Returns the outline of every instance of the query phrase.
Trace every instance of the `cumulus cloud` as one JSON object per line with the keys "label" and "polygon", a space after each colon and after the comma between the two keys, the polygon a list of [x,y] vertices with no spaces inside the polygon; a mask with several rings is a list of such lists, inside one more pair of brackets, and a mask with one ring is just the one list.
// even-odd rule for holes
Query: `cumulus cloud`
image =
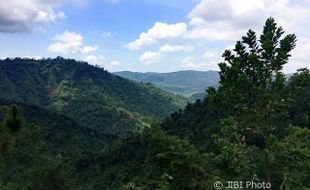
{"label": "cumulus cloud", "polygon": [[160,61],[162,59],[164,55],[159,52],[154,52],[148,51],[146,52],[140,56],[139,61],[145,64],[150,64]]}
{"label": "cumulus cloud", "polygon": [[194,47],[187,45],[173,45],[165,44],[164,46],[160,47],[160,52],[166,53],[171,52],[178,52],[182,51],[184,52],[193,51],[194,49]]}
{"label": "cumulus cloud", "polygon": [[245,33],[250,28],[257,30],[260,29],[266,18],[271,16],[275,18],[280,25],[284,26],[287,30],[291,31],[302,22],[310,16],[310,12],[309,7],[305,7],[297,4],[293,4],[288,0],[250,0],[252,1],[244,0],[201,0],[199,4],[191,11],[189,15],[191,30],[188,35],[190,38],[207,40],[207,41],[236,39]]}
{"label": "cumulus cloud", "polygon": [[[309,42],[310,43],[309,35],[306,32],[310,23],[310,9],[309,5],[305,5],[302,1],[299,2],[287,0],[217,0],[201,0],[199,4],[190,12],[188,16],[190,20],[189,22],[190,30],[187,37],[194,39],[208,41],[216,41],[220,40],[229,43],[229,40],[238,40],[250,27],[256,31],[261,31],[265,19],[271,16],[275,18],[277,23],[284,28],[285,31],[289,33],[297,33],[298,39],[296,48],[292,53],[292,57],[288,64],[285,65],[284,72],[289,73],[295,72],[297,68],[308,66],[310,59],[306,56],[310,50]],[[209,62],[212,62],[211,58],[208,58]]]}
{"label": "cumulus cloud", "polygon": [[141,48],[139,47],[153,45],[158,43],[161,40],[167,40],[176,39],[181,37],[185,35],[187,30],[187,24],[185,23],[168,24],[160,22],[156,22],[153,27],[146,32],[141,33],[138,39],[126,45],[127,48],[131,50],[137,50]]}
{"label": "cumulus cloud", "polygon": [[285,28],[294,29],[310,17],[310,8],[300,5],[294,4],[288,0],[217,0],[201,0],[188,15],[188,24],[183,22],[174,24],[168,24],[160,22],[157,22],[146,32],[141,33],[138,39],[126,45],[126,47],[132,50],[136,50],[142,47],[156,44],[160,41],[166,41],[170,39],[180,40],[191,39],[210,41],[225,41],[240,38],[249,28],[262,30],[260,29],[266,19],[271,16],[276,18],[280,25],[283,25]]}
{"label": "cumulus cloud", "polygon": [[14,32],[27,32],[34,31],[36,27],[36,24],[43,23],[48,23],[56,21],[57,19],[64,18],[65,16],[64,12],[56,10],[56,8],[61,1],[61,0],[56,1],[46,0],[22,0],[24,1],[16,0],[3,1],[0,1],[0,32],[5,32],[9,33]]}
{"label": "cumulus cloud", "polygon": [[296,33],[299,39],[296,48],[292,54],[292,58],[284,69],[285,72],[293,72],[298,68],[308,66],[310,59],[306,56],[310,50],[310,37],[308,32],[310,24],[310,7],[309,0],[294,1],[290,0],[199,0],[197,4],[188,14],[188,21],[174,24],[169,24],[160,22],[156,22],[148,31],[141,33],[137,39],[125,46],[132,50],[137,50],[146,46],[152,46],[159,47],[158,52],[145,52],[140,58],[141,63],[147,60],[154,62],[159,61],[169,53],[182,51],[185,52],[193,50],[185,45],[170,45],[173,39],[174,44],[196,43],[195,46],[210,48],[209,44],[217,43],[218,44],[199,58],[198,55],[191,57],[187,57],[182,60],[182,67],[196,69],[218,69],[217,63],[222,60],[221,55],[224,50],[220,47],[226,47],[233,50],[232,42],[239,40],[250,28],[257,31],[259,37],[264,21],[269,17],[274,17],[279,26],[283,26],[286,33]]}
{"label": "cumulus cloud", "polygon": [[188,15],[188,23],[184,23],[168,24],[160,22],[156,22],[153,27],[146,32],[141,33],[138,39],[126,45],[126,47],[132,50],[136,50],[142,47],[156,44],[160,41],[166,41],[170,39],[179,40],[193,39],[201,41],[225,41],[239,39],[250,28],[256,30],[260,30],[266,18],[273,16],[281,26],[282,25],[287,31],[292,32],[296,31],[296,28],[303,26],[303,22],[310,19],[310,9],[309,7],[297,4],[288,0],[216,0],[201,0]]}
{"label": "cumulus cloud", "polygon": [[65,42],[63,43],[76,42],[81,42],[83,41],[83,37],[81,35],[74,32],[65,31],[63,34],[58,34],[54,36],[56,37],[52,38],[56,41]]}
{"label": "cumulus cloud", "polygon": [[55,43],[50,45],[47,49],[49,52],[65,54],[85,53],[88,53],[96,51],[98,48],[98,46],[83,46],[83,39],[82,35],[78,34],[74,32],[65,31],[63,34],[58,34],[52,39],[57,42]]}

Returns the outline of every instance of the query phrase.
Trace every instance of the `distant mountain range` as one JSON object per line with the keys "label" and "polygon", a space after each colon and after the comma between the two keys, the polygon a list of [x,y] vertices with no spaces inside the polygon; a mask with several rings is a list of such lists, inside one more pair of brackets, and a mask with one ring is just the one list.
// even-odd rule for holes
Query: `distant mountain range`
{"label": "distant mountain range", "polygon": [[185,96],[191,99],[192,98],[194,99],[203,97],[208,86],[212,86],[217,87],[219,79],[219,75],[217,71],[198,71],[188,70],[186,71],[182,71],[167,73],[157,73],[151,72],[143,73],[126,71],[116,72],[113,74],[126,78],[137,81],[143,82],[147,82],[151,83],[160,88],[166,91]]}
{"label": "distant mountain range", "polygon": [[[206,90],[208,86],[218,87],[219,75],[218,71],[204,71],[184,70],[186,71],[181,71],[166,73],[146,72],[146,73],[126,71],[114,72],[113,74],[132,80],[142,82],[151,83],[160,88],[164,90],[169,92],[187,97],[190,101],[194,101],[197,99],[203,99],[206,95]],[[289,79],[293,74],[285,74],[286,78]]]}

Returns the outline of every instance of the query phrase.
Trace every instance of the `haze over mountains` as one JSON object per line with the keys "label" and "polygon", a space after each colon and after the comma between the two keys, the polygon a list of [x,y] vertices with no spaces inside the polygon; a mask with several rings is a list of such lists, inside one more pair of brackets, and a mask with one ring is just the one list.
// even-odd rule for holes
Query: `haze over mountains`
{"label": "haze over mountains", "polygon": [[151,72],[143,73],[126,71],[118,72],[113,73],[122,77],[137,81],[147,82],[151,83],[160,88],[166,91],[185,96],[191,99],[195,99],[197,98],[202,99],[206,94],[206,90],[208,86],[218,87],[219,75],[217,71],[200,71],[189,70],[185,71],[181,71],[168,73],[157,73]]}
{"label": "haze over mountains", "polygon": [[[167,73],[145,72],[147,73],[127,71],[114,72],[113,74],[135,81],[151,83],[160,88],[166,91],[181,95],[190,99],[188,100],[194,101],[197,99],[203,99],[206,95],[206,89],[210,86],[215,87],[215,88],[219,86],[219,75],[218,71],[201,71],[189,70],[180,71]],[[287,80],[294,74],[286,74],[285,76]]]}

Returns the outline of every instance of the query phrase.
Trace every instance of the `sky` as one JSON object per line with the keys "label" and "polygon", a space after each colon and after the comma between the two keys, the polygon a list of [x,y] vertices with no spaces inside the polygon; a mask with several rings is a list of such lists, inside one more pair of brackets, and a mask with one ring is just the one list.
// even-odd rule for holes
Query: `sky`
{"label": "sky", "polygon": [[29,57],[37,59],[48,57],[55,57],[60,56],[85,61],[93,65],[97,65],[112,72],[128,70],[138,72],[169,72],[183,70],[219,70],[217,63],[223,60],[221,56],[225,49],[232,49],[236,41],[240,39],[251,28],[260,36],[265,20],[269,17],[274,17],[279,26],[283,27],[287,34],[294,33],[298,36],[297,45],[288,64],[284,68],[284,73],[294,73],[298,68],[309,67],[310,61],[310,10],[310,0],[175,0],[22,0],[0,0],[0,58],[13,57]]}

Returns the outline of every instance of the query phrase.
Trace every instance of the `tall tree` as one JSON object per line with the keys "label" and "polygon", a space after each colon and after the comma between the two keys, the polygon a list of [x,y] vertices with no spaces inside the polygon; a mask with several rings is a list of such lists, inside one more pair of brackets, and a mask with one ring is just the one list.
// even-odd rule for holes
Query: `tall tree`
{"label": "tall tree", "polygon": [[[286,137],[290,130],[290,124],[288,116],[289,94],[286,90],[285,85],[285,79],[284,75],[281,71],[283,65],[287,63],[290,56],[290,51],[295,48],[296,38],[295,34],[290,34],[283,37],[284,32],[282,27],[278,27],[273,18],[267,18],[262,34],[259,39],[254,31],[249,30],[246,36],[242,37],[242,41],[237,41],[233,51],[227,50],[223,53],[224,62],[219,63],[220,70],[220,85],[217,91],[212,87],[208,89],[209,98],[212,105],[220,109],[225,113],[222,119],[222,124],[221,135],[216,136],[218,144],[222,146],[221,159],[228,163],[228,167],[233,170],[233,175],[243,180],[253,179],[273,182],[276,186],[282,183],[288,183],[284,175],[284,171],[274,171],[273,167],[277,162],[281,162],[281,158],[275,156],[279,154],[278,150],[274,144],[276,142],[281,144],[283,138],[287,140],[292,138]],[[281,182],[277,181],[279,178]]]}

